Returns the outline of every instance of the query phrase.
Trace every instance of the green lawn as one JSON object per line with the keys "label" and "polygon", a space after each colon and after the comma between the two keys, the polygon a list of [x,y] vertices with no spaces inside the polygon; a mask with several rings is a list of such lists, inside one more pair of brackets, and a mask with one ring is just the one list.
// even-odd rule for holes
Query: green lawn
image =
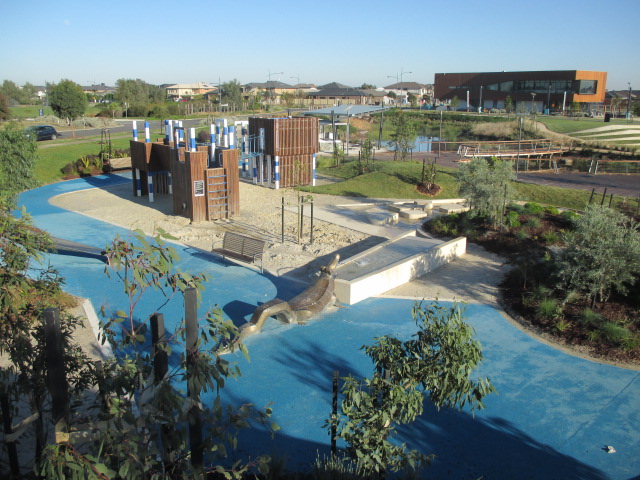
{"label": "green lawn", "polygon": [[[38,145],[38,153],[39,159],[36,164],[35,171],[35,175],[39,182],[46,184],[58,181],[62,179],[62,168],[68,164],[77,160],[81,157],[90,154],[100,154],[100,138],[97,137],[87,142],[79,143],[63,143]],[[129,148],[129,135],[125,137],[119,138],[112,138],[112,144],[114,149],[122,149]]]}
{"label": "green lawn", "polygon": [[613,119],[608,123],[603,122],[603,117],[593,118],[575,118],[555,116],[539,116],[535,119],[542,123],[552,131],[563,134],[571,134],[586,130],[609,125],[629,125],[625,119]]}
{"label": "green lawn", "polygon": [[[324,157],[318,162],[318,171],[322,174],[344,179],[342,182],[314,187],[304,187],[302,190],[311,192],[334,195],[374,198],[408,199],[447,198],[458,198],[458,183],[455,175],[456,169],[438,167],[436,182],[443,190],[434,197],[427,197],[419,193],[415,187],[421,177],[422,162],[375,162],[375,172],[357,176],[354,175],[354,161],[346,162],[338,167],[331,166],[331,159]],[[590,198],[590,191],[536,185],[516,181],[512,183],[516,191],[516,200],[546,204],[570,209],[583,210]],[[614,197],[614,203],[622,202],[624,197]],[[605,200],[608,204],[609,197]]]}
{"label": "green lawn", "polygon": [[[39,110],[43,109],[44,115],[49,115],[54,116],[55,114],[51,108],[40,105],[24,105],[20,106],[10,107],[10,113],[13,119],[19,120],[29,118],[35,118],[39,117]],[[85,116],[89,117],[94,116],[100,111],[100,107],[92,104],[86,108]]]}

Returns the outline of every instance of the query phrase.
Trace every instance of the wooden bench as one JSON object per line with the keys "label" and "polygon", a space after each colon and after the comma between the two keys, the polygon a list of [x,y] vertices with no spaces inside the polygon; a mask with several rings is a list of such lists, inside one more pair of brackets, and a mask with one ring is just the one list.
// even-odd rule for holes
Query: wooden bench
{"label": "wooden bench", "polygon": [[223,258],[228,257],[248,263],[255,263],[260,259],[260,270],[263,274],[263,269],[262,258],[264,249],[265,241],[249,237],[228,231],[224,233],[222,248],[213,248],[212,251],[223,256]]}

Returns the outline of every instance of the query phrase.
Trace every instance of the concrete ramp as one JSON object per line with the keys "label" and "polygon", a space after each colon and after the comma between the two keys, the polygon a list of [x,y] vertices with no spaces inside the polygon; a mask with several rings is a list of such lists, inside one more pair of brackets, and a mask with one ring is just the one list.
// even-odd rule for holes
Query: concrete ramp
{"label": "concrete ramp", "polygon": [[335,294],[338,300],[342,303],[351,305],[365,299],[385,292],[426,274],[462,255],[466,252],[466,237],[461,237],[445,242],[441,240],[419,236],[416,231],[412,231],[376,246],[354,257],[348,259],[338,265],[335,271]]}

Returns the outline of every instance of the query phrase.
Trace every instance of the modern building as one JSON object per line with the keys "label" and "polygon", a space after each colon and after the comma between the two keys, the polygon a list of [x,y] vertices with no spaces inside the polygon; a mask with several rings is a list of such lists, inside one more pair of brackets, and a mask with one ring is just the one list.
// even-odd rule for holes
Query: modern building
{"label": "modern building", "polygon": [[583,110],[590,111],[594,105],[602,103],[605,98],[607,73],[594,71],[565,70],[561,71],[488,72],[474,73],[435,73],[434,95],[437,102],[449,104],[455,96],[459,101],[457,109],[477,111],[480,106],[483,110],[504,109],[506,100],[509,96],[516,111],[523,109],[542,113],[546,111],[555,112],[568,111],[573,102],[578,102]]}

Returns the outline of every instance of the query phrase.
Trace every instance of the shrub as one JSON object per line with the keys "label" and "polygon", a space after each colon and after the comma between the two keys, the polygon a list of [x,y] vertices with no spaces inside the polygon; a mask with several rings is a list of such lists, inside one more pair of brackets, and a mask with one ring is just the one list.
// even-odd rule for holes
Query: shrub
{"label": "shrub", "polygon": [[553,206],[549,206],[544,209],[544,210],[547,214],[554,215],[559,215],[560,213],[559,209]]}
{"label": "shrub", "polygon": [[524,207],[527,213],[531,214],[532,215],[540,216],[544,213],[545,209],[543,206],[537,203],[526,203]]}
{"label": "shrub", "polygon": [[566,330],[570,325],[569,321],[563,318],[557,321],[555,327],[558,331],[562,332]]}
{"label": "shrub", "polygon": [[613,322],[605,322],[599,329],[602,333],[605,340],[614,345],[621,345],[626,340],[630,337],[630,331],[624,327],[621,326]]}
{"label": "shrub", "polygon": [[541,225],[541,220],[537,217],[532,217],[528,219],[526,223],[526,226],[531,228],[534,229],[539,228]]}
{"label": "shrub", "polygon": [[507,208],[508,210],[516,212],[519,214],[523,214],[526,211],[523,205],[515,203],[510,203]]}
{"label": "shrub", "polygon": [[156,118],[160,119],[164,119],[168,117],[169,115],[169,110],[166,105],[160,104],[156,104],[158,105],[154,105],[150,112],[150,116]]}
{"label": "shrub", "polygon": [[521,224],[519,220],[519,216],[518,212],[514,211],[509,211],[506,216],[506,223],[509,228],[516,228],[521,226]]}
{"label": "shrub", "polygon": [[591,308],[586,308],[580,313],[579,318],[580,322],[592,327],[597,327],[603,323],[604,319],[601,315],[595,312]]}
{"label": "shrub", "polygon": [[211,135],[209,131],[205,130],[200,130],[197,135],[196,139],[198,143],[209,143],[211,140]]}
{"label": "shrub", "polygon": [[526,240],[530,238],[529,234],[523,229],[521,229],[516,232],[516,238],[519,240]]}
{"label": "shrub", "polygon": [[553,231],[551,230],[547,230],[549,231],[546,231],[542,234],[542,238],[547,245],[556,244],[560,242],[560,237]]}
{"label": "shrub", "polygon": [[553,298],[546,298],[541,300],[537,308],[537,315],[542,318],[547,319],[551,319],[556,318],[560,315],[561,311],[557,300]]}
{"label": "shrub", "polygon": [[130,117],[146,117],[148,112],[148,109],[146,105],[142,104],[137,104],[139,105],[131,105],[127,111],[127,116]]}
{"label": "shrub", "polygon": [[561,217],[564,219],[572,222],[579,218],[579,215],[575,212],[571,210],[565,210],[561,212]]}

